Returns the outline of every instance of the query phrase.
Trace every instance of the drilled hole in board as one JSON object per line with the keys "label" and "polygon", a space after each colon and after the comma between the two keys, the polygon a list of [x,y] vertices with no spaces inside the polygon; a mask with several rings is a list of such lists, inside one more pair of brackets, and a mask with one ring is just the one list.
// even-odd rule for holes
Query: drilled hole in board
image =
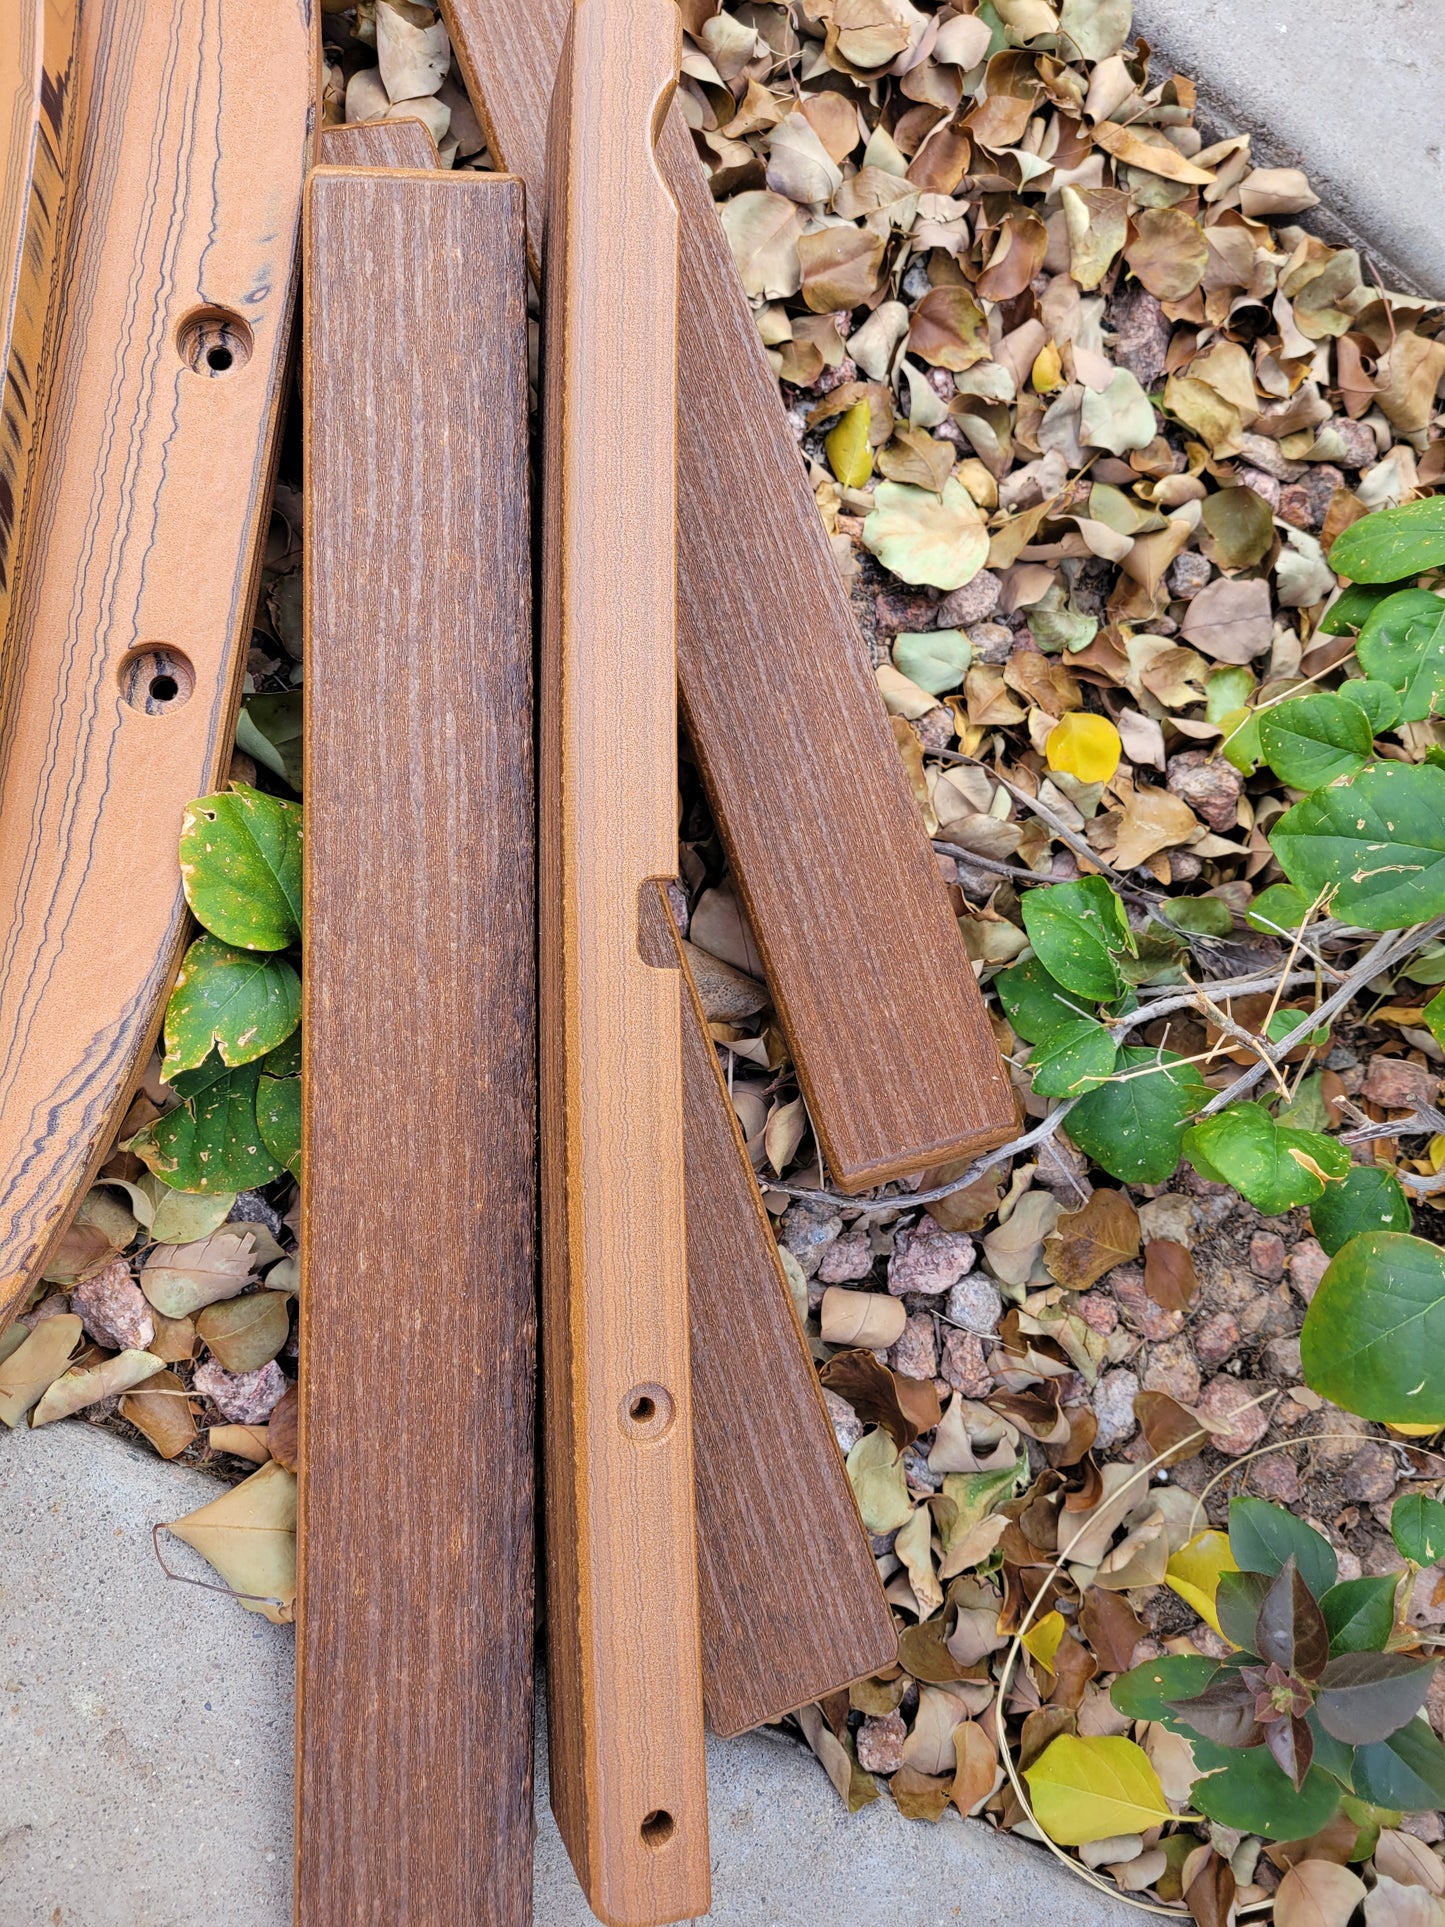
{"label": "drilled hole in board", "polygon": [[182,359],[193,371],[209,379],[218,379],[246,365],[252,350],[252,335],[247,323],[238,315],[220,308],[204,308],[194,312],[183,321],[178,331],[177,346]]}
{"label": "drilled hole in board", "polygon": [[121,662],[118,677],[122,697],[130,707],[150,715],[165,715],[183,706],[195,689],[195,673],[189,660],[177,650],[161,645],[151,645],[130,651]]}
{"label": "drilled hole in board", "polygon": [[658,1809],[650,1812],[643,1819],[640,1830],[642,1841],[648,1847],[655,1850],[665,1845],[673,1835],[676,1829],[675,1818],[667,1810]]}
{"label": "drilled hole in board", "polygon": [[651,1441],[661,1438],[671,1429],[675,1411],[673,1398],[662,1386],[648,1383],[635,1386],[623,1399],[621,1407],[621,1426],[627,1435],[639,1441]]}

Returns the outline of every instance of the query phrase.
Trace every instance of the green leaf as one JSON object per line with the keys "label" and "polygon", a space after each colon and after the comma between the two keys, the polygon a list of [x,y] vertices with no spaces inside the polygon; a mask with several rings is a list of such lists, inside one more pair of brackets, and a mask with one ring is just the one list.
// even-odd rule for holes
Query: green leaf
{"label": "green leaf", "polygon": [[1307,1311],[1300,1337],[1305,1382],[1322,1396],[1364,1418],[1399,1424],[1445,1423],[1445,1251],[1421,1238],[1388,1231],[1363,1233],[1350,1240],[1332,1260]]}
{"label": "green leaf", "polygon": [[1159,914],[1173,927],[1190,934],[1219,938],[1228,936],[1233,928],[1233,917],[1228,905],[1219,898],[1197,896],[1166,900],[1158,905]]}
{"label": "green leaf", "polygon": [[1434,1657],[1417,1658],[1405,1653],[1353,1650],[1331,1660],[1320,1677],[1316,1711],[1323,1729],[1350,1745],[1379,1744],[1414,1717],[1423,1706],[1435,1668]]}
{"label": "green leaf", "polygon": [[1402,928],[1445,912],[1445,770],[1390,762],[1370,765],[1354,776],[1295,805],[1277,822],[1269,840],[1289,879],[1312,895],[1333,888],[1332,913],[1342,920],[1376,931]]}
{"label": "green leaf", "polygon": [[1378,1165],[1354,1166],[1340,1184],[1330,1186],[1311,1207],[1311,1228],[1322,1247],[1332,1258],[1354,1237],[1365,1231],[1382,1230],[1408,1232],[1412,1226],[1412,1214],[1402,1186],[1392,1172]]}
{"label": "green leaf", "polygon": [[1445,1044],[1445,991],[1441,991],[1425,1006],[1423,1014],[1425,1023],[1438,1043]]}
{"label": "green leaf", "polygon": [[1265,758],[1280,780],[1291,788],[1313,791],[1361,768],[1372,752],[1373,733],[1362,709],[1332,694],[1316,694],[1285,702],[1261,713],[1259,725],[1261,747]]}
{"label": "green leaf", "polygon": [[1379,511],[1350,526],[1333,544],[1329,557],[1331,569],[1359,584],[1393,583],[1445,563],[1445,497],[1427,497],[1400,507]]}
{"label": "green leaf", "polygon": [[1403,1812],[1429,1811],[1445,1806],[1445,1748],[1425,1721],[1415,1717],[1383,1742],[1357,1747],[1354,1758],[1353,1778],[1356,1795],[1377,1805]]}
{"label": "green leaf", "polygon": [[1412,589],[1388,597],[1373,611],[1360,633],[1355,652],[1368,677],[1386,684],[1401,695],[1400,715],[1404,721],[1421,721],[1438,709],[1445,694],[1445,600],[1428,592]]}
{"label": "green leaf", "polygon": [[1320,633],[1332,635],[1343,635],[1359,629],[1380,600],[1393,591],[1394,584],[1372,585],[1357,584],[1344,589],[1318,625]]}
{"label": "green leaf", "polygon": [[247,697],[238,719],[237,746],[281,778],[299,794],[302,787],[303,765],[303,691],[296,689],[277,693],[257,694]]}
{"label": "green leaf", "polygon": [[1035,1093],[1050,1097],[1071,1097],[1095,1089],[1113,1073],[1119,1053],[1113,1035],[1101,1024],[1085,1017],[1055,1033],[1048,1043],[1037,1048],[1029,1064]]}
{"label": "green leaf", "polygon": [[1208,676],[1206,684],[1206,718],[1212,724],[1222,726],[1226,718],[1246,708],[1257,686],[1257,678],[1247,666],[1230,665],[1213,670]]}
{"label": "green leaf", "polygon": [[1022,901],[1023,920],[1033,948],[1051,974],[1066,989],[1095,1000],[1113,999],[1123,991],[1125,981],[1113,952],[1132,952],[1135,947],[1122,904],[1104,878],[1096,876],[1029,891]]}
{"label": "green leaf", "polygon": [[301,1079],[295,1076],[274,1077],[263,1073],[259,1081],[256,1102],[256,1117],[263,1144],[274,1159],[300,1181],[301,1175]]}
{"label": "green leaf", "polygon": [[214,1052],[199,1069],[179,1073],[173,1085],[183,1104],[152,1123],[132,1141],[132,1148],[158,1177],[177,1190],[212,1193],[251,1190],[281,1175],[281,1168],[266,1149],[257,1125],[256,1102],[261,1066],[257,1061],[229,1070]]}
{"label": "green leaf", "polygon": [[1445,1504],[1422,1493],[1408,1493],[1395,1502],[1391,1516],[1391,1530],[1395,1545],[1404,1558],[1423,1568],[1445,1560]]}
{"label": "green leaf", "polygon": [[1277,1576],[1261,1572],[1240,1570],[1221,1574],[1215,1598],[1215,1610],[1221,1632],[1232,1644],[1246,1652],[1256,1652],[1256,1625],[1265,1597]]}
{"label": "green leaf", "polygon": [[924,633],[903,632],[895,636],[892,650],[893,662],[899,671],[928,693],[939,695],[959,688],[973,659],[972,645],[962,631],[954,628]]}
{"label": "green leaf", "polygon": [[203,797],[186,808],[180,843],[181,872],[187,902],[202,925],[221,940],[245,949],[277,952],[299,941],[301,925],[302,880],[301,875],[302,811],[298,804],[270,797],[238,784],[229,792]]}
{"label": "green leaf", "polygon": [[1290,1512],[1267,1501],[1251,1497],[1236,1497],[1229,1502],[1229,1537],[1231,1550],[1241,1570],[1272,1575],[1279,1573],[1291,1555],[1310,1590],[1317,1598],[1336,1584],[1338,1560],[1328,1540]]}
{"label": "green leaf", "polygon": [[1195,1067],[1172,1054],[1145,1047],[1121,1049],[1115,1077],[1078,1101],[1068,1118],[1068,1132],[1079,1150],[1099,1163],[1110,1175],[1126,1183],[1164,1183],[1178,1167],[1186,1124],[1212,1094]]}
{"label": "green leaf", "polygon": [[1219,748],[1226,761],[1244,775],[1252,775],[1263,759],[1260,735],[1260,716],[1258,711],[1246,708],[1240,708],[1227,714],[1220,723],[1223,734]]}
{"label": "green leaf", "polygon": [[1012,1028],[1026,1042],[1042,1046],[1075,1025],[1081,1017],[1091,1017],[1096,999],[1082,999],[1066,989],[1052,976],[1037,956],[1000,973],[993,983]]}
{"label": "green leaf", "polygon": [[1056,1844],[1078,1846],[1124,1833],[1139,1832],[1173,1819],[1156,1772],[1141,1746],[1126,1738],[1059,1734],[1024,1773],[1038,1825]]}
{"label": "green leaf", "polygon": [[1264,1034],[1272,1044],[1282,1044],[1293,1038],[1297,1039],[1297,1044],[1306,1044],[1313,1048],[1318,1048],[1327,1042],[1330,1034],[1328,1026],[1310,1031],[1302,1038],[1296,1038],[1304,1019],[1298,1010],[1286,1008],[1277,1010],[1271,1014],[1265,1026]]}
{"label": "green leaf", "polygon": [[1387,682],[1363,678],[1352,678],[1345,681],[1338,692],[1340,699],[1355,705],[1361,709],[1369,722],[1373,734],[1377,736],[1395,727],[1401,719],[1402,701],[1401,694]]}
{"label": "green leaf", "polygon": [[1403,961],[1399,967],[1401,974],[1415,983],[1430,986],[1445,983],[1445,942],[1432,941]]}
{"label": "green leaf", "polygon": [[1323,1134],[1327,1132],[1332,1121],[1329,1107],[1324,1098],[1324,1071],[1315,1071],[1306,1076],[1297,1087],[1291,1100],[1287,1103],[1281,1100],[1274,1112],[1276,1125]]}
{"label": "green leaf", "polygon": [[225,1064],[234,1067],[258,1058],[285,1040],[299,1024],[301,985],[293,965],[277,955],[236,949],[207,934],[190,944],[166,1010],[163,1076],[170,1083],[178,1073],[200,1067],[215,1046]]}
{"label": "green leaf", "polygon": [[1394,1604],[1397,1580],[1388,1576],[1364,1576],[1337,1584],[1324,1593],[1319,1601],[1329,1632],[1331,1654],[1384,1649],[1391,1635],[1395,1621]]}
{"label": "green leaf", "polygon": [[1320,1197],[1326,1188],[1313,1166],[1332,1178],[1342,1178],[1351,1166],[1348,1148],[1322,1134],[1278,1125],[1261,1104],[1242,1101],[1202,1121],[1184,1134],[1183,1151],[1192,1161],[1198,1156],[1266,1216],[1276,1216]]}
{"label": "green leaf", "polygon": [[1276,884],[1267,887],[1255,898],[1246,914],[1246,921],[1252,928],[1270,934],[1279,934],[1296,930],[1303,924],[1310,911],[1312,899],[1293,884]]}
{"label": "green leaf", "polygon": [[1132,1719],[1157,1721],[1177,1727],[1176,1717],[1170,1710],[1170,1702],[1194,1697],[1205,1689],[1219,1669],[1215,1660],[1193,1655],[1166,1655],[1145,1662],[1118,1676],[1110,1688],[1111,1701],[1119,1712]]}
{"label": "green leaf", "polygon": [[960,481],[950,476],[940,495],[907,483],[881,482],[874,492],[874,508],[864,522],[863,543],[888,570],[910,585],[926,584],[950,591],[966,585],[986,564],[990,538],[984,518]]}
{"label": "green leaf", "polygon": [[[1207,1747],[1208,1757],[1225,1756],[1228,1763],[1195,1782],[1189,1797],[1199,1811],[1220,1824],[1276,1840],[1297,1840],[1318,1832],[1338,1810],[1341,1789],[1321,1768],[1312,1766],[1298,1791],[1264,1746],[1245,1750]],[[1200,1754],[1207,1749],[1196,1742],[1195,1758],[1202,1765]]]}

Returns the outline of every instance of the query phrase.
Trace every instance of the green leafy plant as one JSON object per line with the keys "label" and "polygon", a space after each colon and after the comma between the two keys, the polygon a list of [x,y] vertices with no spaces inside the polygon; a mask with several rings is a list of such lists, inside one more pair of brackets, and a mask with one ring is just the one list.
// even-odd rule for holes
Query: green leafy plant
{"label": "green leafy plant", "polygon": [[1332,570],[1358,584],[1394,584],[1434,567],[1445,566],[1445,497],[1433,496],[1368,516],[1341,534],[1332,545],[1329,559]]}
{"label": "green leafy plant", "polygon": [[[1190,1741],[1198,1776],[1189,1792],[1190,1805],[1219,1824],[1281,1840],[1305,1838],[1323,1828],[1348,1799],[1399,1809],[1445,1803],[1445,1747],[1417,1715],[1424,1704],[1436,1661],[1418,1650],[1396,1616],[1397,1580],[1371,1576],[1339,1583],[1337,1556],[1327,1540],[1285,1509],[1257,1499],[1235,1499],[1230,1506],[1229,1548],[1239,1570],[1222,1572],[1214,1605],[1222,1633],[1236,1651],[1221,1664],[1185,1656],[1154,1659],[1121,1675],[1110,1688],[1113,1704],[1127,1718],[1156,1720]],[[1407,1559],[1445,1545],[1445,1506],[1411,1496],[1396,1506],[1395,1534]]]}
{"label": "green leafy plant", "polygon": [[181,1102],[134,1137],[129,1145],[162,1183],[178,1191],[224,1196],[300,1171],[300,978],[293,958],[301,936],[301,806],[237,783],[228,791],[199,799],[186,810],[180,841],[181,869],[186,899],[204,931],[186,952],[165,1014],[163,1074]]}
{"label": "green leafy plant", "polygon": [[1445,1252],[1428,1241],[1397,1230],[1367,1230],[1349,1239],[1333,1258],[1308,1309],[1301,1336],[1302,1363],[1307,1382],[1322,1395],[1363,1417],[1389,1423],[1445,1423]]}

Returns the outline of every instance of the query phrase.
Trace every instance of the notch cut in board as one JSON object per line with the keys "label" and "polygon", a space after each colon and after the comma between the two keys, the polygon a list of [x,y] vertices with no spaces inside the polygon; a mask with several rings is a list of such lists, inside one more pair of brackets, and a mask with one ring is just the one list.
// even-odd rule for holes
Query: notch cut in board
{"label": "notch cut in board", "polygon": [[228,767],[273,483],[292,318],[302,190],[311,141],[313,30],[295,0],[214,0],[203,10],[113,0],[83,8],[76,66],[76,138],[57,319],[40,448],[34,458],[11,619],[11,679],[0,759],[0,1321],[20,1303],[98,1166],[154,1040],[189,923],[176,854],[185,805],[214,788]]}
{"label": "notch cut in board", "polygon": [[[683,1183],[680,977],[672,953],[648,941],[640,916],[676,863],[676,208],[656,175],[652,147],[657,114],[674,86],[680,25],[673,0],[579,0],[558,73],[549,131],[549,232],[543,349],[543,598],[539,690],[541,1038],[548,1688],[551,1799],[561,1834],[591,1908],[603,1921],[645,1927],[706,1914],[710,1893],[696,1556]],[[617,450],[627,447],[626,513],[598,513],[617,491]]]}
{"label": "notch cut in board", "polygon": [[306,1927],[409,1920],[520,1927],[530,1918],[535,1320],[535,1000],[525,252],[521,184],[501,176],[319,168],[308,193],[304,389],[307,442],[305,1113],[301,1416],[297,1906]]}
{"label": "notch cut in board", "polygon": [[[971,969],[749,307],[680,107],[672,105],[658,144],[659,167],[681,210],[679,669],[684,716],[832,1181],[846,1192],[983,1152],[1015,1133],[1014,1102]],[[544,130],[553,72],[570,11],[569,0],[441,0],[494,159],[527,180],[531,237],[541,250]]]}
{"label": "notch cut in board", "polygon": [[[704,1700],[711,1726],[723,1738],[741,1733],[895,1663],[896,1633],[829,1418],[690,969],[663,892],[660,946],[673,946],[681,970],[685,1185]],[[422,123],[409,119],[325,129],[321,151],[327,165],[435,166],[435,146]]]}
{"label": "notch cut in board", "polygon": [[66,185],[65,170],[74,123],[72,82],[79,0],[0,0],[0,253],[0,734],[5,723],[6,641],[16,550],[32,459],[37,416],[43,396],[58,286],[58,263]]}

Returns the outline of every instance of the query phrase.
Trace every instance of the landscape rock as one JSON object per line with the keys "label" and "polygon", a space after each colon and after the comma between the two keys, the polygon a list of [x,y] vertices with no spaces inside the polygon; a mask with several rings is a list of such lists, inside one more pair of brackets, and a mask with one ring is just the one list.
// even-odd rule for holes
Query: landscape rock
{"label": "landscape rock", "polygon": [[994,1388],[994,1380],[987,1364],[987,1353],[984,1340],[971,1332],[952,1330],[945,1335],[943,1346],[941,1373],[954,1390],[969,1398],[983,1398]]}
{"label": "landscape rock", "polygon": [[1341,1487],[1346,1498],[1363,1503],[1383,1503],[1391,1499],[1399,1479],[1393,1453],[1387,1445],[1373,1443],[1362,1447],[1341,1477]]}
{"label": "landscape rock", "polygon": [[907,1318],[903,1334],[886,1355],[888,1366],[903,1376],[920,1380],[932,1380],[938,1372],[937,1344],[933,1318],[926,1313],[913,1313]]}
{"label": "landscape rock", "polygon": [[998,606],[1002,588],[999,578],[985,568],[962,587],[945,595],[935,609],[935,625],[939,628],[968,628],[972,625],[986,621]]}
{"label": "landscape rock", "polygon": [[1105,1282],[1115,1298],[1126,1321],[1152,1343],[1172,1338],[1183,1329],[1184,1313],[1173,1310],[1166,1310],[1149,1297],[1144,1286],[1144,1273],[1141,1266],[1131,1264],[1117,1267],[1107,1274]]}
{"label": "landscape rock", "polygon": [[1404,1058],[1376,1055],[1369,1060],[1362,1091],[1365,1098],[1389,1110],[1405,1110],[1434,1105],[1440,1090],[1440,1077],[1425,1066]]}
{"label": "landscape rock", "polygon": [[1167,1240],[1189,1248],[1193,1245],[1197,1212],[1195,1201],[1186,1194],[1171,1192],[1143,1202],[1138,1208],[1141,1242],[1146,1245],[1156,1241]]}
{"label": "landscape rock", "polygon": [[823,1248],[839,1237],[843,1229],[843,1220],[830,1206],[799,1199],[790,1205],[781,1218],[779,1242],[797,1259],[806,1279],[813,1277],[819,1268]]}
{"label": "landscape rock", "polygon": [[1200,1369],[1194,1357],[1187,1336],[1181,1335],[1150,1347],[1143,1382],[1145,1389],[1164,1391],[1183,1405],[1193,1406],[1198,1398],[1202,1381]]}
{"label": "landscape rock", "polygon": [[1217,1369],[1239,1348],[1241,1340],[1240,1328],[1233,1315],[1225,1311],[1220,1311],[1206,1318],[1196,1325],[1192,1333],[1193,1350],[1201,1366],[1206,1370]]}
{"label": "landscape rock", "polygon": [[1197,1408],[1214,1429],[1213,1445],[1228,1456],[1240,1456],[1261,1442],[1269,1426],[1268,1403],[1256,1402],[1268,1387],[1222,1374],[1205,1385],[1197,1401]]}
{"label": "landscape rock", "polygon": [[1185,551],[1176,558],[1168,570],[1167,583],[1171,597],[1176,600],[1192,600],[1212,579],[1214,572],[1213,567],[1205,556],[1194,551]]}
{"label": "landscape rock", "polygon": [[846,1456],[862,1437],[864,1428],[850,1404],[839,1395],[823,1386],[822,1394],[840,1451]]}
{"label": "landscape rock", "polygon": [[1117,1368],[1103,1373],[1094,1391],[1091,1403],[1098,1423],[1096,1449],[1103,1450],[1130,1439],[1138,1428],[1132,1403],[1140,1388],[1139,1378],[1132,1370]]}
{"label": "landscape rock", "polygon": [[1308,1306],[1330,1262],[1329,1257],[1315,1238],[1304,1238],[1296,1244],[1288,1259],[1289,1282]]}
{"label": "landscape rock", "polygon": [[1249,1248],[1249,1263],[1251,1272],[1257,1277],[1276,1284],[1283,1278],[1286,1260],[1286,1249],[1283,1238],[1276,1233],[1261,1231],[1252,1236]]}
{"label": "landscape rock", "polygon": [[964,1234],[945,1231],[926,1213],[913,1227],[903,1227],[897,1232],[888,1266],[888,1290],[897,1297],[911,1292],[934,1295],[947,1291],[974,1265],[975,1243]]}
{"label": "landscape rock", "polygon": [[825,1285],[853,1282],[867,1277],[872,1269],[874,1255],[866,1226],[859,1225],[850,1228],[822,1248],[817,1268],[817,1278]]}
{"label": "landscape rock", "polygon": [[1224,832],[1236,826],[1239,799],[1243,788],[1243,776],[1222,758],[1207,751],[1186,751],[1169,758],[1166,785],[1170,792],[1185,802],[1213,831]]}
{"label": "landscape rock", "polygon": [[1345,476],[1341,470],[1327,463],[1309,465],[1304,478],[1282,490],[1278,514],[1280,519],[1296,527],[1317,533],[1322,529],[1336,490],[1345,487]]}
{"label": "landscape rock", "polygon": [[1252,1494],[1280,1504],[1293,1505],[1301,1498],[1301,1484],[1293,1453],[1280,1451],[1256,1460],[1247,1469],[1247,1483]]}
{"label": "landscape rock", "polygon": [[1123,293],[1116,296],[1107,311],[1106,325],[1116,336],[1110,356],[1116,365],[1127,370],[1147,389],[1154,385],[1164,373],[1172,327],[1159,300],[1138,284],[1131,284]]}
{"label": "landscape rock", "polygon": [[968,1273],[951,1286],[946,1306],[946,1317],[956,1325],[976,1334],[987,1334],[995,1331],[1003,1314],[1003,1303],[1000,1291],[994,1281],[981,1271],[975,1270]]}
{"label": "landscape rock", "polygon": [[908,1734],[906,1724],[900,1713],[896,1711],[881,1715],[865,1716],[856,1736],[856,1748],[859,1765],[866,1771],[890,1775],[899,1770],[903,1763],[903,1747]]}
{"label": "landscape rock", "polygon": [[115,1350],[145,1349],[156,1334],[152,1309],[131,1274],[126,1260],[117,1258],[93,1277],[72,1286],[70,1309],[81,1318],[87,1334],[99,1344]]}
{"label": "landscape rock", "polygon": [[211,1398],[227,1421],[239,1424],[259,1424],[264,1422],[284,1395],[290,1383],[273,1359],[253,1373],[235,1374],[227,1372],[212,1360],[206,1360],[194,1373],[194,1386],[197,1393]]}

